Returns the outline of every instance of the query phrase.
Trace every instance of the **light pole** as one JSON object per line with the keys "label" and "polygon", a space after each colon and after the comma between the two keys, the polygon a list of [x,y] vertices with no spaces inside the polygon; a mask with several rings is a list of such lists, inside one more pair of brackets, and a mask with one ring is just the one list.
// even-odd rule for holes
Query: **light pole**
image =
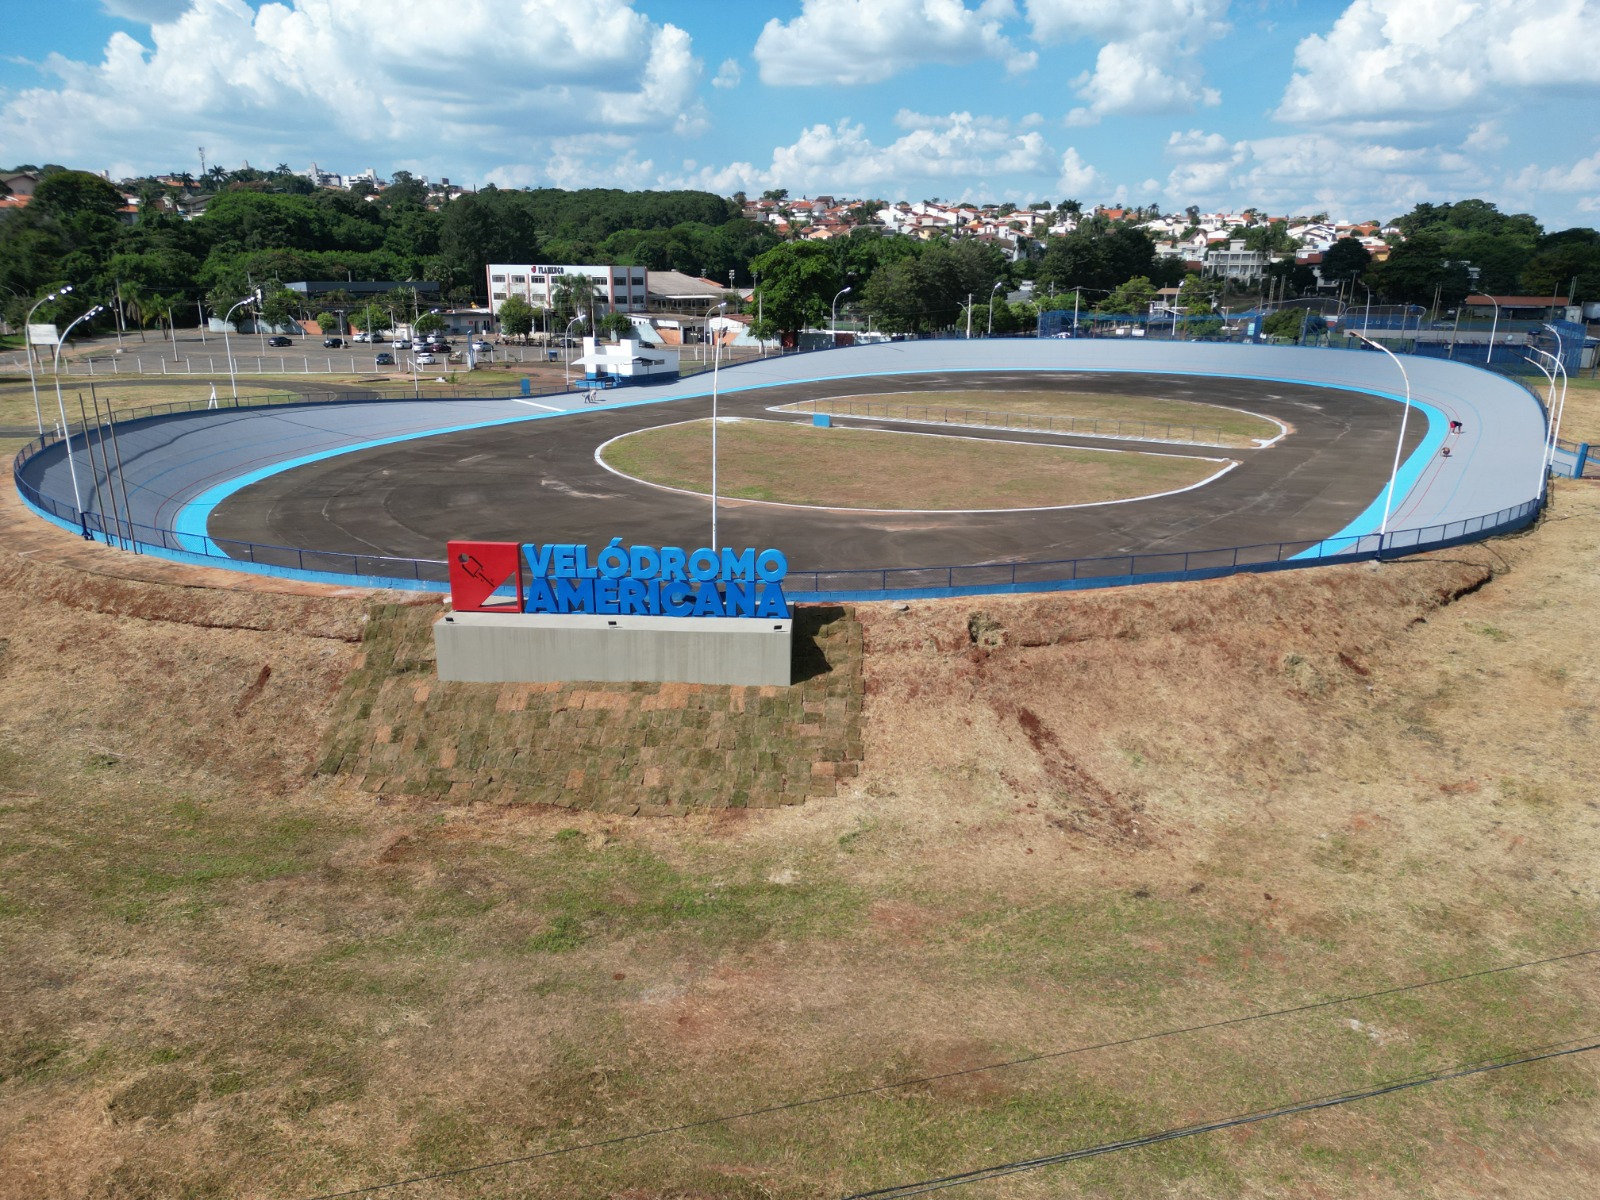
{"label": "light pole", "polygon": [[[1532,365],[1545,376],[1549,384],[1550,404],[1546,405],[1547,417],[1547,439],[1550,431],[1549,415],[1555,401],[1555,372],[1533,357],[1525,355],[1524,360]],[[1538,490],[1542,490],[1545,484],[1548,470],[1547,458],[1549,450],[1548,440],[1541,452],[1538,482]],[[1529,346],[1528,349],[1547,358],[1553,357],[1547,352]]]}
{"label": "light pole", "polygon": [[[711,530],[710,549],[715,553],[718,549],[718,377],[721,341],[720,337],[715,344],[713,358],[712,411],[711,428]],[[727,302],[723,302],[715,307],[725,310]]]}
{"label": "light pole", "polygon": [[104,311],[103,306],[95,306],[71,322],[58,339],[54,353],[54,376],[63,435],[66,445],[66,456],[74,494],[75,506],[79,514],[80,525],[86,532],[87,526],[74,462],[69,426],[65,411],[59,372],[59,364],[61,352],[73,328],[85,320],[93,317]]}
{"label": "light pole", "polygon": [[[563,340],[569,343],[571,342],[571,331],[574,325],[585,318],[581,313],[568,322]],[[569,354],[564,357],[564,387],[570,387],[570,377],[571,355]]]}
{"label": "light pole", "polygon": [[991,290],[988,307],[988,318],[986,336],[992,338],[993,314],[993,306],[994,294],[1003,286],[1004,280],[996,282]]}
{"label": "light pole", "polygon": [[1405,388],[1405,405],[1390,479],[1385,496],[1384,512],[1379,532],[1380,540],[1379,550],[1382,550],[1382,538],[1387,532],[1387,527],[1392,507],[1393,495],[1411,407],[1411,392],[1408,375],[1400,359],[1387,347],[1363,335],[1358,335],[1361,341],[1389,356],[1401,373]]}
{"label": "light pole", "polygon": [[1362,334],[1363,338],[1367,334],[1372,300],[1371,289],[1364,281],[1357,280],[1353,282],[1359,282],[1364,289],[1367,297],[1363,318]]}
{"label": "light pole", "polygon": [[224,319],[224,335],[230,375],[230,390],[235,407],[237,407],[237,394],[235,364],[231,351],[230,323],[232,315],[238,308],[253,302],[259,302],[260,297],[259,292],[255,292],[235,304],[227,310]]}
{"label": "light pole", "polygon": [[1499,307],[1498,302],[1494,297],[1482,292],[1468,294],[1468,299],[1475,295],[1488,299],[1494,307],[1494,315],[1492,323],[1488,352],[1486,356],[1486,365],[1492,364],[1492,360],[1499,315]]}
{"label": "light pole", "polygon": [[763,335],[760,339],[762,356],[765,357],[766,350],[764,332],[764,294],[760,288],[760,272],[753,272],[753,287],[758,304],[757,326],[763,330]]}
{"label": "light pole", "polygon": [[1558,351],[1554,358],[1562,379],[1561,399],[1554,416],[1554,421],[1550,434],[1549,447],[1546,458],[1547,462],[1553,461],[1556,440],[1558,439],[1564,408],[1567,391],[1567,371],[1562,350],[1563,343],[1558,330],[1546,323],[1544,327],[1550,330],[1557,340]]}
{"label": "light pole", "polygon": [[36,417],[39,435],[43,435],[42,412],[37,391],[35,370],[33,360],[33,344],[28,332],[28,327],[34,314],[41,305],[73,291],[72,285],[67,285],[58,291],[47,294],[44,298],[36,302],[30,309],[24,322],[24,333],[26,357],[28,362],[30,379],[30,386],[36,410]]}
{"label": "light pole", "polygon": [[830,307],[831,314],[830,319],[830,332],[833,343],[837,345],[837,307],[839,299],[853,290],[850,286],[846,286],[836,294]]}

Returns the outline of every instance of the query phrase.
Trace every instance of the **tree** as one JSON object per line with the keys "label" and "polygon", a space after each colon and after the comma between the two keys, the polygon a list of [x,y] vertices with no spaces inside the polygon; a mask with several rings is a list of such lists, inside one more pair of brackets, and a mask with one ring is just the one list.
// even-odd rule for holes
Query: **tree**
{"label": "tree", "polygon": [[379,305],[369,303],[350,316],[351,322],[358,331],[369,334],[379,333],[389,328],[390,318],[388,311]]}
{"label": "tree", "polygon": [[1278,310],[1266,316],[1262,324],[1263,333],[1270,337],[1298,341],[1303,338],[1308,340],[1321,333],[1326,327],[1326,321],[1318,314],[1302,307],[1290,307]]}
{"label": "tree", "polygon": [[634,331],[633,322],[623,313],[613,312],[600,319],[597,324],[598,335],[615,340],[632,335]]}
{"label": "tree", "polygon": [[1344,237],[1339,239],[1324,253],[1321,265],[1321,275],[1325,282],[1347,282],[1360,276],[1370,264],[1371,255],[1357,238]]}
{"label": "tree", "polygon": [[1437,293],[1443,306],[1453,306],[1462,300],[1472,288],[1466,264],[1449,259],[1448,235],[1436,229],[1427,229],[1393,248],[1385,262],[1373,265],[1370,270],[1377,289],[1391,299],[1420,304],[1432,304]]}
{"label": "tree", "polygon": [[1541,296],[1566,296],[1570,288],[1578,301],[1600,298],[1600,233],[1588,228],[1574,228],[1541,238],[1537,252],[1532,255],[1522,273],[1522,285],[1526,294]]}
{"label": "tree", "polygon": [[1146,276],[1136,276],[1119,285],[1099,307],[1099,311],[1112,314],[1130,315],[1148,312],[1150,304],[1156,299],[1156,289]]}
{"label": "tree", "polygon": [[114,297],[126,320],[130,320],[136,324],[140,332],[141,341],[145,340],[144,334],[149,298],[144,288],[136,281],[118,281],[115,287]]}
{"label": "tree", "polygon": [[791,338],[809,325],[820,325],[827,317],[831,300],[841,286],[832,249],[817,242],[786,242],[760,255],[750,263],[751,270],[760,276],[757,292],[761,317],[752,331],[762,340],[778,337]]}
{"label": "tree", "polygon": [[406,170],[395,170],[392,175],[391,181],[381,194],[381,203],[387,207],[394,208],[406,206],[421,207],[425,204],[427,197],[427,185]]}
{"label": "tree", "polygon": [[339,319],[333,312],[325,311],[317,314],[314,320],[320,332],[325,335],[331,335],[339,330]]}
{"label": "tree", "polygon": [[595,280],[586,274],[574,273],[562,277],[551,290],[552,306],[558,318],[568,321],[579,315],[588,316],[597,300]]}
{"label": "tree", "polygon": [[503,334],[520,338],[526,337],[532,331],[535,314],[534,310],[523,297],[512,295],[501,303],[498,315],[499,328]]}
{"label": "tree", "polygon": [[428,312],[420,315],[414,323],[414,330],[426,334],[436,334],[444,331],[446,323],[441,315],[432,312]]}
{"label": "tree", "polygon": [[263,288],[263,298],[260,308],[262,320],[271,327],[279,328],[292,322],[295,313],[303,311],[304,299],[301,294],[279,286]]}

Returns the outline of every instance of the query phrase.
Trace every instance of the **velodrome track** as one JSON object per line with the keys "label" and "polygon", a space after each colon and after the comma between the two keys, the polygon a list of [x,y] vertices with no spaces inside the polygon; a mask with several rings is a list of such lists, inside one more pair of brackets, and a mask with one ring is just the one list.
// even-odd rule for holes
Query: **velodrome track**
{"label": "velodrome track", "polygon": [[[859,513],[734,502],[720,509],[722,544],[780,546],[798,571],[1042,560],[1328,539],[1377,531],[1402,411],[1400,373],[1386,354],[1178,343],[1002,339],[874,345],[756,361],[721,372],[722,414],[782,419],[766,409],[799,398],[927,389],[1052,389],[1156,395],[1226,404],[1277,418],[1294,432],[1266,450],[1230,451],[988,431],[979,436],[1235,458],[1240,466],[1195,491],[1114,505],[1001,513]],[[604,406],[585,408],[579,395],[486,401],[369,402],[189,413],[126,424],[121,432],[122,463],[135,524],[178,531],[173,544],[191,553],[248,555],[247,542],[377,557],[440,559],[449,538],[704,544],[710,523],[707,501],[617,477],[594,462],[594,447],[621,432],[708,415],[709,375],[667,385],[609,391]],[[1534,499],[1542,485],[1543,411],[1525,388],[1486,371],[1441,360],[1406,358],[1414,405],[1388,529],[1414,529],[1484,516]],[[56,444],[23,465],[21,481],[58,502],[74,501],[63,448]],[[97,509],[88,454],[78,438],[73,447],[85,508]]]}

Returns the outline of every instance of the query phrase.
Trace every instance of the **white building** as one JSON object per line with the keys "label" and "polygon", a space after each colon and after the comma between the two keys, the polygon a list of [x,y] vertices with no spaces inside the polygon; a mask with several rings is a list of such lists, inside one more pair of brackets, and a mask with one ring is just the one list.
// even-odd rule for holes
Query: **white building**
{"label": "white building", "polygon": [[1226,248],[1212,248],[1207,251],[1204,260],[1205,271],[1213,277],[1234,282],[1248,283],[1255,281],[1264,273],[1267,255],[1263,252],[1246,249],[1243,239],[1227,240]]}
{"label": "white building", "polygon": [[586,277],[592,282],[597,317],[613,312],[640,313],[647,311],[647,269],[639,266],[515,264],[490,264],[487,269],[491,310],[497,315],[502,304],[510,296],[519,296],[536,309],[551,309],[563,280],[577,276]]}
{"label": "white building", "polygon": [[677,376],[679,368],[679,349],[655,345],[647,345],[632,336],[608,343],[586,335],[582,340],[583,353],[573,364],[583,368],[587,378],[633,379],[654,376]]}

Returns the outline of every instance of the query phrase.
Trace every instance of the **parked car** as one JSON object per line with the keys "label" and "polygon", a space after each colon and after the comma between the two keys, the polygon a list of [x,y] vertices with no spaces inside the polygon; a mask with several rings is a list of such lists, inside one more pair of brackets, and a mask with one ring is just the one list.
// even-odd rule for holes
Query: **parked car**
{"label": "parked car", "polygon": [[367,343],[375,340],[372,334],[367,332],[359,331],[354,336],[353,340],[357,343]]}
{"label": "parked car", "polygon": [[492,348],[489,342],[480,339],[472,342],[472,348],[475,353],[481,354],[492,353]]}
{"label": "parked car", "polygon": [[344,342],[342,338],[338,337],[329,337],[324,339],[323,347],[328,349],[343,348]]}
{"label": "parked car", "polygon": [[426,351],[418,351],[413,356],[413,363],[419,366],[426,365],[433,365],[438,361],[435,355]]}
{"label": "parked car", "polygon": [[395,364],[394,356],[389,352],[379,352],[375,357],[375,366],[391,366]]}
{"label": "parked car", "polygon": [[293,345],[293,341],[288,337],[282,335],[269,337],[266,344],[271,347],[279,348],[290,347]]}
{"label": "parked car", "polygon": [[393,350],[406,350],[411,344],[408,339],[401,337],[397,337],[390,343]]}

